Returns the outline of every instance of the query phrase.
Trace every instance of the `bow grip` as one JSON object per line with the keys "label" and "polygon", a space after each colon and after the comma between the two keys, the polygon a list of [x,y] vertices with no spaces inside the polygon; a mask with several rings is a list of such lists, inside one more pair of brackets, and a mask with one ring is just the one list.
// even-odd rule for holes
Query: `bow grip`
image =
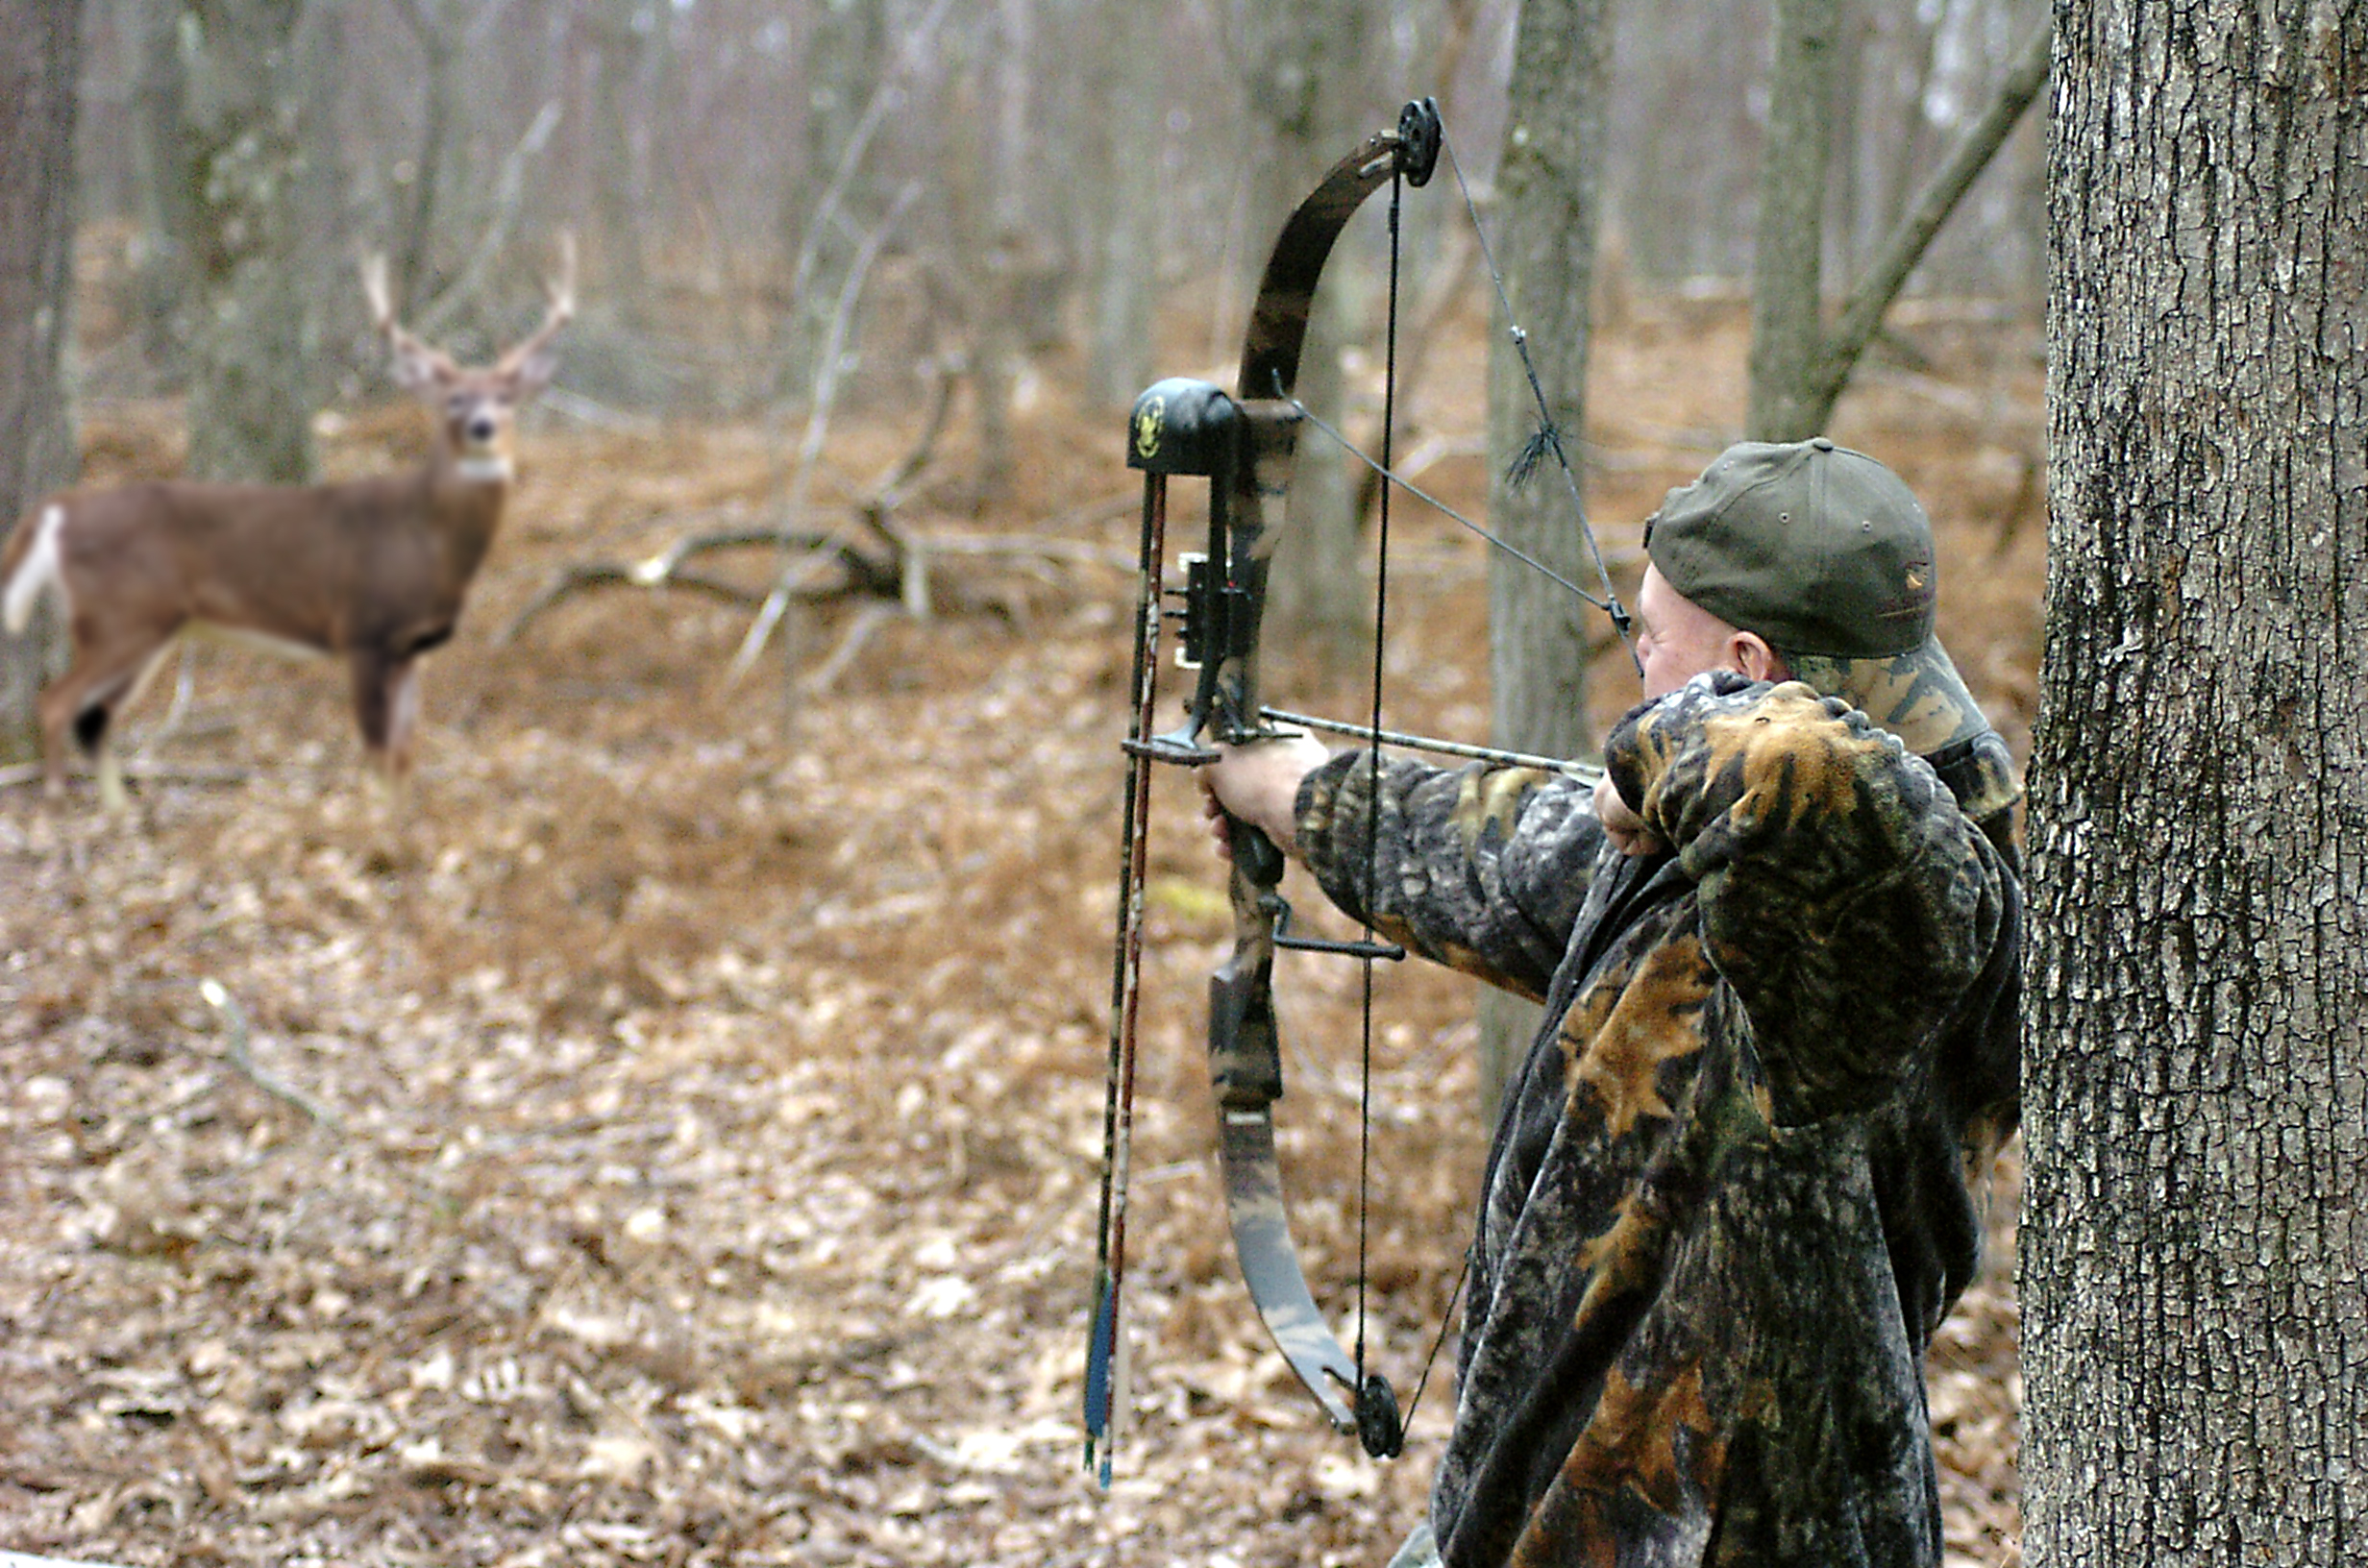
{"label": "bow grip", "polygon": [[1275,891],[1285,868],[1282,853],[1260,828],[1234,817],[1225,818],[1229,851],[1233,857],[1236,911],[1246,899],[1257,916],[1248,928],[1263,931],[1264,939],[1238,943],[1232,957],[1211,976],[1209,1045],[1212,1080],[1221,1108],[1263,1111],[1283,1093],[1277,1027],[1272,997],[1272,929],[1281,905]]}

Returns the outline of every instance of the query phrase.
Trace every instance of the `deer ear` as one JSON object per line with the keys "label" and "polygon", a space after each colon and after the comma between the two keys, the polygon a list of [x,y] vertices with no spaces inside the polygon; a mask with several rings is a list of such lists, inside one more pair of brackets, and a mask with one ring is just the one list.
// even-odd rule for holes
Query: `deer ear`
{"label": "deer ear", "polygon": [[529,355],[511,374],[516,399],[523,402],[540,393],[550,381],[556,369],[555,355],[548,352],[538,352]]}

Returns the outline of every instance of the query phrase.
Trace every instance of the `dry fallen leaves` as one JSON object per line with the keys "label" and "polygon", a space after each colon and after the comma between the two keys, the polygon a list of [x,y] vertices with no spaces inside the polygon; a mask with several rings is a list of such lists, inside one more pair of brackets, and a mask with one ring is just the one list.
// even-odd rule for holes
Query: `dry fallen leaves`
{"label": "dry fallen leaves", "polygon": [[[483,637],[560,561],[664,542],[654,519],[761,493],[769,458],[757,430],[543,436],[461,640],[430,662],[423,763],[404,818],[389,824],[359,782],[336,679],[210,649],[170,757],[237,767],[242,783],[147,788],[128,824],[0,796],[0,1543],[123,1563],[841,1564],[1374,1563],[1418,1514],[1451,1399],[1436,1372],[1405,1462],[1376,1468],[1324,1433],[1262,1341],[1237,1286],[1209,1170],[1197,1000],[1225,919],[1184,784],[1162,780],[1133,1206],[1135,1417],[1106,1496],[1082,1476],[1076,1409],[1099,1130],[1125,643],[1124,584],[1087,565],[989,582],[997,613],[887,624],[824,703],[797,704],[777,667],[727,695],[715,677],[741,629],[732,610],[635,595],[571,602],[498,655]],[[1393,1376],[1410,1382],[1444,1310],[1476,1164],[1468,992],[1447,976],[1384,976],[1374,1204],[1375,1340]],[[2014,1307],[1999,1248],[1935,1351],[1933,1387],[1953,1564],[2016,1561]],[[1307,967],[1285,981],[1295,1044],[1283,1156],[1321,1299],[1345,1310],[1354,1270],[1355,1083],[1349,974]],[[1411,654],[1407,723],[1472,731],[1485,713],[1480,547],[1413,522],[1394,623]],[[1624,463],[1600,478],[1599,518],[1636,519],[1702,457],[1666,434],[1733,418],[1654,374],[1671,358],[1740,360],[1733,330],[1601,350]],[[1959,554],[1990,549],[1995,480],[1979,441],[1870,394],[1859,436],[1911,472]],[[2036,544],[2026,540],[1968,589],[1949,636],[2013,735],[2033,646]],[[1022,496],[989,526],[1030,529],[1123,482],[1111,421],[1048,407],[1033,417]],[[197,987],[215,978],[254,1017],[243,1064]],[[1486,476],[1451,458],[1431,478],[1470,500]],[[1125,549],[1127,525],[1085,521],[1091,543]],[[855,433],[894,451],[893,417]]]}

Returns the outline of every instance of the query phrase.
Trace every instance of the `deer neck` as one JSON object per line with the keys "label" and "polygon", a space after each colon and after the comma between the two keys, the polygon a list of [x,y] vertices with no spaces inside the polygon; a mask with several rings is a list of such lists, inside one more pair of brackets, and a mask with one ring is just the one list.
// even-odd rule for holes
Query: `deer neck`
{"label": "deer neck", "polygon": [[511,474],[509,457],[467,457],[439,447],[427,470],[428,512],[443,541],[448,568],[463,582],[472,576],[484,555],[499,526]]}

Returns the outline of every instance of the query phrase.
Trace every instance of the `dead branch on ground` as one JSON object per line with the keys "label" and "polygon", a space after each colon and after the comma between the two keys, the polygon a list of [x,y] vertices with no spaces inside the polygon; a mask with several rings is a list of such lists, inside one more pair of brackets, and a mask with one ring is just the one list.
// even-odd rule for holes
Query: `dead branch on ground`
{"label": "dead branch on ground", "polygon": [[[692,562],[712,552],[765,548],[800,557],[783,578],[787,596],[810,601],[848,599],[892,601],[914,619],[927,620],[932,608],[931,576],[940,558],[1083,564],[1130,572],[1136,562],[1125,552],[1057,535],[1060,528],[1118,512],[1130,502],[1128,496],[1100,500],[1053,522],[1053,534],[983,536],[932,534],[913,529],[899,520],[899,509],[927,476],[947,427],[963,364],[958,356],[942,356],[930,365],[931,391],[927,417],[908,452],[853,504],[850,527],[828,528],[738,522],[685,533],[660,552],[638,562],[590,561],[565,567],[495,634],[495,646],[506,646],[550,609],[598,588],[689,591],[742,607],[758,607],[782,587],[753,588],[691,568]],[[866,613],[806,682],[817,691],[827,687],[877,629],[880,618]]]}

